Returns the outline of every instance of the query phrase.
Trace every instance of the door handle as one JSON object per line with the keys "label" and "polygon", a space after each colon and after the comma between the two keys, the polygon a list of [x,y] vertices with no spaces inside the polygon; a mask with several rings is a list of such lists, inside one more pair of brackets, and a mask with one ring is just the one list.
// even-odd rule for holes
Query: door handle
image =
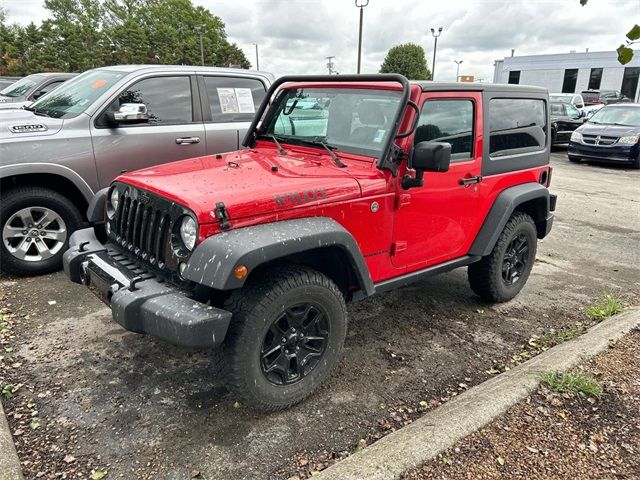
{"label": "door handle", "polygon": [[465,177],[459,180],[460,185],[464,185],[464,186],[482,182],[482,176],[476,176],[474,177]]}
{"label": "door handle", "polygon": [[175,142],[180,145],[187,144],[196,144],[200,142],[200,138],[198,137],[179,137],[181,138],[176,138]]}

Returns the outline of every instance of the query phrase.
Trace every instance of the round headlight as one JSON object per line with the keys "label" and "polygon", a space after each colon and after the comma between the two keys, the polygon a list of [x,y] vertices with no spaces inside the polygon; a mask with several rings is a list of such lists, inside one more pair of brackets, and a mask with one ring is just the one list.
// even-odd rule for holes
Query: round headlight
{"label": "round headlight", "polygon": [[112,207],[114,211],[117,211],[119,204],[119,199],[120,195],[117,189],[118,188],[113,188],[110,195],[110,202]]}
{"label": "round headlight", "polygon": [[180,226],[180,236],[182,241],[184,245],[188,250],[192,250],[194,248],[197,236],[197,225],[194,219],[189,216],[185,216],[182,220]]}

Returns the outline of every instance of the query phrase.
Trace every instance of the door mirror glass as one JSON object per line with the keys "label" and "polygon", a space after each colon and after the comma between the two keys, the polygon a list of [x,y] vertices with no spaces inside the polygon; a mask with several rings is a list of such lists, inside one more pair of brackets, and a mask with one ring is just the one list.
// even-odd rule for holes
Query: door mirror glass
{"label": "door mirror glass", "polygon": [[120,124],[128,124],[149,123],[149,116],[146,105],[142,103],[125,103],[120,106],[119,110],[113,113],[113,122]]}
{"label": "door mirror glass", "polygon": [[445,172],[449,170],[451,158],[451,144],[444,142],[436,142],[424,141],[416,144],[414,148],[411,167],[417,171],[440,172]]}

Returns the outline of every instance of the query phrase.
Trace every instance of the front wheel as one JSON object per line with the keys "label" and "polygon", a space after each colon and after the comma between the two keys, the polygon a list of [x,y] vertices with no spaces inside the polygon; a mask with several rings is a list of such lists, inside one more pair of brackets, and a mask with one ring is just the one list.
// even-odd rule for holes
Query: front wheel
{"label": "front wheel", "polygon": [[530,274],[536,256],[537,240],[537,231],[533,220],[528,214],[521,212],[515,212],[505,226],[491,253],[478,262],[471,264],[468,268],[468,277],[472,290],[484,300],[494,302],[505,302],[515,297],[524,286]]}
{"label": "front wheel", "polygon": [[4,272],[19,275],[31,275],[47,273],[61,269],[63,252],[67,249],[70,234],[81,226],[82,218],[78,210],[71,201],[53,190],[37,187],[24,187],[3,192],[0,210],[0,226],[2,234],[2,242],[0,246],[0,269]]}
{"label": "front wheel", "polygon": [[640,153],[636,158],[631,164],[632,168],[636,169],[640,169]]}
{"label": "front wheel", "polygon": [[223,348],[224,371],[228,386],[243,403],[258,410],[273,411],[287,408],[303,400],[325,381],[339,361],[346,334],[347,316],[344,298],[337,286],[326,276],[312,269],[294,266],[270,270],[233,294],[226,303],[226,308],[234,314]]}

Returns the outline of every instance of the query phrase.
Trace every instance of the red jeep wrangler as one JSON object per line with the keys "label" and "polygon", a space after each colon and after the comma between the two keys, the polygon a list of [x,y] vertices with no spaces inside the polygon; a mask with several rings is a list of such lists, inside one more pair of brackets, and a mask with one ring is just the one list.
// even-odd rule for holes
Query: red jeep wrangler
{"label": "red jeep wrangler", "polygon": [[105,222],[107,242],[101,244],[91,228],[74,232],[63,261],[70,280],[87,285],[112,308],[113,319],[127,330],[150,334],[175,344],[194,347],[220,347],[228,385],[249,405],[262,410],[283,409],[304,399],[327,378],[340,359],[347,327],[346,303],[465,265],[472,290],[486,301],[502,302],[511,299],[524,287],[534,263],[537,239],[545,237],[551,229],[556,197],[550,193],[548,94],[545,89],[507,85],[410,82],[401,75],[283,77],[273,84],[244,140],[245,150],[177,162],[124,174],[92,200],[88,214],[93,222]]}

